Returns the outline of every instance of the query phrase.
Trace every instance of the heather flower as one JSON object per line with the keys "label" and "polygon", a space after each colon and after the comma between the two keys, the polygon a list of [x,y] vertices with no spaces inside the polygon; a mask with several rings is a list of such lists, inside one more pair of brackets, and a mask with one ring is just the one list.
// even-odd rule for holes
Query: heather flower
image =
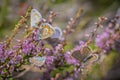
{"label": "heather flower", "polygon": [[76,45],[74,49],[76,50],[80,50],[82,46],[83,47],[85,44],[85,42],[81,41],[79,41],[79,45]]}
{"label": "heather flower", "polygon": [[1,73],[3,75],[6,73],[2,70]]}
{"label": "heather flower", "polygon": [[19,49],[21,47],[19,45],[15,45],[14,47],[13,45],[13,49]]}
{"label": "heather flower", "polygon": [[39,36],[40,32],[38,31],[41,31],[37,28],[33,31],[34,35],[33,38],[35,41],[39,40]]}
{"label": "heather flower", "polygon": [[3,62],[9,57],[13,57],[14,55],[15,50],[11,50],[13,49],[9,50],[5,50],[4,53],[0,54],[0,58],[1,62]]}
{"label": "heather flower", "polygon": [[69,77],[64,80],[75,80],[71,77]]}
{"label": "heather flower", "polygon": [[105,32],[104,32],[100,35],[97,36],[95,40],[96,42],[96,46],[98,46],[102,49],[106,50],[106,52],[110,51],[110,49],[115,49],[115,46],[116,40],[112,39],[115,38],[119,37],[118,36],[115,32],[114,29],[106,28]]}
{"label": "heather flower", "polygon": [[53,52],[57,53],[63,49],[63,45],[62,44],[58,44],[55,48],[55,51]]}
{"label": "heather flower", "polygon": [[47,66],[48,65],[52,65],[54,61],[54,58],[56,57],[52,56],[47,56],[46,61]]}
{"label": "heather flower", "polygon": [[110,38],[110,34],[108,32],[104,32],[103,34],[97,36],[96,39],[96,45],[103,49],[106,49],[106,43],[109,39]]}
{"label": "heather flower", "polygon": [[107,27],[105,28],[105,32],[106,32],[110,34],[114,33],[113,32],[113,30]]}
{"label": "heather flower", "polygon": [[3,54],[0,54],[0,61],[3,62],[4,62],[5,58]]}
{"label": "heather flower", "polygon": [[15,64],[14,59],[12,59],[8,62],[11,64]]}
{"label": "heather flower", "polygon": [[14,57],[16,52],[16,50],[10,49],[11,50],[7,50],[5,53],[7,58],[8,57]]}
{"label": "heather flower", "polygon": [[23,41],[23,53],[24,53],[28,55],[32,52],[31,51],[35,49],[35,44],[31,42],[31,40],[30,39],[26,39],[24,43]]}
{"label": "heather flower", "polygon": [[22,55],[18,55],[13,57],[11,58],[13,59],[10,59],[9,63],[15,65],[15,64],[19,64],[20,63],[22,59]]}
{"label": "heather flower", "polygon": [[3,49],[4,45],[0,43],[0,55],[3,54]]}
{"label": "heather flower", "polygon": [[36,45],[35,50],[38,52],[36,53],[40,53],[42,51],[44,44],[44,42],[43,41],[39,41],[37,47]]}
{"label": "heather flower", "polygon": [[45,76],[43,76],[43,80],[50,79],[50,73],[55,67],[54,60],[54,56],[47,56],[46,59],[46,67]]}
{"label": "heather flower", "polygon": [[83,41],[79,41],[79,45],[84,45],[86,43]]}
{"label": "heather flower", "polygon": [[0,44],[0,61],[3,62],[4,62],[4,61],[7,57],[9,55],[6,55],[7,49],[6,51],[4,47],[5,45],[1,43]]}
{"label": "heather flower", "polygon": [[74,71],[74,77],[77,78],[78,78],[78,74],[79,75],[81,71],[80,68],[75,68]]}
{"label": "heather flower", "polygon": [[16,64],[20,63],[20,62],[22,59],[22,55],[18,55],[14,58],[16,58],[15,63],[16,61]]}
{"label": "heather flower", "polygon": [[48,48],[44,48],[44,54],[48,56],[52,55],[53,52]]}

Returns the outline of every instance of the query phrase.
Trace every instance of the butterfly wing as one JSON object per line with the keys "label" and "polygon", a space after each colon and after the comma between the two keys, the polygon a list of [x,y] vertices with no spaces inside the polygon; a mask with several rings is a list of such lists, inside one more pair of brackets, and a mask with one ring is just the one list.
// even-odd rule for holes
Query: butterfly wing
{"label": "butterfly wing", "polygon": [[54,27],[55,31],[55,33],[50,37],[52,38],[56,38],[61,39],[61,38],[63,34],[61,28],[57,27]]}
{"label": "butterfly wing", "polygon": [[49,24],[48,23],[45,23],[41,24],[40,28],[41,26],[39,37],[39,39],[45,39],[52,36],[53,35],[55,31],[53,27]]}
{"label": "butterfly wing", "polygon": [[92,58],[91,53],[91,49],[89,47],[85,46],[81,48],[81,50],[74,51],[72,54],[73,57],[82,62],[85,62]]}
{"label": "butterfly wing", "polygon": [[44,65],[45,61],[46,61],[46,57],[39,57],[35,56],[37,57],[32,57],[30,60],[30,62],[36,66],[40,67],[40,66]]}
{"label": "butterfly wing", "polygon": [[80,52],[80,50],[77,50],[72,53],[72,57],[73,57],[78,60],[81,61],[83,60],[83,58]]}
{"label": "butterfly wing", "polygon": [[42,19],[42,17],[40,13],[35,9],[32,9],[31,12],[31,27],[37,27],[39,23]]}
{"label": "butterfly wing", "polygon": [[90,47],[86,46],[83,46],[80,51],[81,51],[81,53],[83,56],[85,58],[93,52],[91,51]]}

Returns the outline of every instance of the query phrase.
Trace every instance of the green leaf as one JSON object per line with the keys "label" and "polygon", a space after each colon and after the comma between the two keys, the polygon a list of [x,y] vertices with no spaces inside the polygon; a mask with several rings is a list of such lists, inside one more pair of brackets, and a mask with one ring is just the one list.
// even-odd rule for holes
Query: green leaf
{"label": "green leaf", "polygon": [[69,43],[64,47],[65,52],[66,51],[69,51],[70,50],[74,47],[73,44]]}

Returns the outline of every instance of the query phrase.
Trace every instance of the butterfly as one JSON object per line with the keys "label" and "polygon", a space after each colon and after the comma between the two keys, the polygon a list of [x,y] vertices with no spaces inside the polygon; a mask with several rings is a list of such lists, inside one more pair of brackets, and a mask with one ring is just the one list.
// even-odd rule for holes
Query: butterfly
{"label": "butterfly", "polygon": [[45,39],[52,36],[55,32],[54,28],[48,23],[46,23],[42,22],[42,17],[40,13],[35,9],[32,9],[31,12],[31,27],[38,28],[39,28],[39,39]]}
{"label": "butterfly", "polygon": [[38,23],[42,21],[42,16],[36,9],[32,9],[31,12],[31,16],[30,14],[31,18],[31,25],[29,26],[34,27],[38,27]]}
{"label": "butterfly", "polygon": [[94,61],[98,60],[98,55],[97,54],[93,54],[92,50],[87,46],[82,47],[80,50],[77,50],[72,53],[72,57],[73,57],[81,62],[85,63],[86,62],[93,58],[94,58],[93,62],[96,62]]}
{"label": "butterfly", "polygon": [[30,60],[28,61],[31,61],[29,62],[36,66],[40,67],[40,66],[44,65],[45,61],[46,61],[46,57],[42,57],[37,56],[30,58]]}
{"label": "butterfly", "polygon": [[54,27],[55,31],[55,33],[50,37],[52,38],[56,38],[61,39],[63,34],[63,33],[61,29],[62,28],[56,27]]}

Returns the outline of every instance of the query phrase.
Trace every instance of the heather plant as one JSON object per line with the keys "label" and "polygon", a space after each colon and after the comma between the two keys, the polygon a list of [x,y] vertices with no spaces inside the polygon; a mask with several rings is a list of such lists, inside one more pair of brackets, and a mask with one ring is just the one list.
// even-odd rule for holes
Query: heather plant
{"label": "heather plant", "polygon": [[[21,76],[22,75],[13,76],[13,73],[16,72],[24,73],[28,70],[20,68],[26,64],[28,65],[32,65],[32,67],[36,67],[40,69],[46,69],[43,73],[43,75],[40,80],[75,80],[79,79],[84,80],[88,78],[93,78],[89,76],[89,75],[96,64],[100,66],[104,60],[102,57],[104,56],[102,55],[109,55],[111,52],[120,53],[120,31],[119,16],[115,16],[114,18],[110,20],[105,17],[100,17],[98,18],[98,22],[95,23],[96,27],[88,36],[87,34],[88,39],[87,41],[81,40],[79,42],[75,47],[69,50],[66,50],[65,47],[70,45],[67,42],[67,36],[74,32],[77,25],[76,23],[80,16],[83,11],[84,10],[80,9],[74,18],[70,20],[65,30],[61,30],[61,29],[62,28],[53,26],[53,18],[58,15],[54,12],[50,12],[48,19],[44,19],[40,13],[35,9],[29,8],[25,16],[22,16],[20,20],[14,29],[11,36],[5,41],[0,43],[0,79],[6,80],[9,79],[15,79]],[[24,34],[25,36],[20,39],[15,39],[17,43],[12,43],[16,35],[22,27],[25,27]],[[105,29],[103,33],[97,34],[97,32],[100,28]],[[47,45],[51,46],[49,47],[45,46]]]}

